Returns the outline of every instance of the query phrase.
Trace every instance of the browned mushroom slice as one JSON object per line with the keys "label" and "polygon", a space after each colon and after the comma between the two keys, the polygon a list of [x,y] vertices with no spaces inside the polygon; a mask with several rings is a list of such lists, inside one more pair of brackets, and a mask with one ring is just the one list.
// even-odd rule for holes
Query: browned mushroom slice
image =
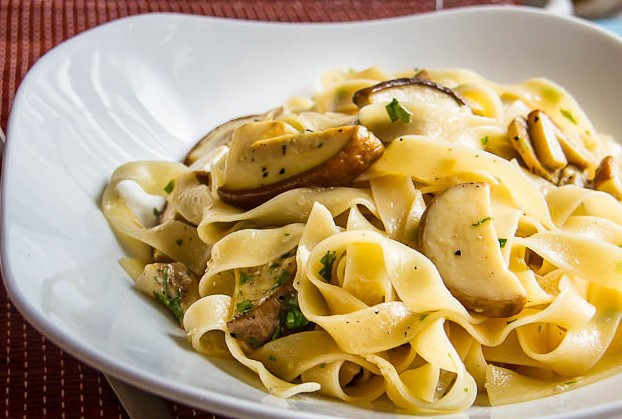
{"label": "browned mushroom slice", "polygon": [[609,193],[617,199],[622,201],[622,185],[619,166],[613,156],[606,156],[600,163],[596,171],[594,179],[594,189]]}
{"label": "browned mushroom slice", "polygon": [[358,125],[327,129],[323,131],[285,135],[253,142],[246,147],[232,147],[227,159],[223,184],[217,191],[223,201],[241,208],[250,208],[258,205],[285,191],[301,187],[327,187],[348,185],[382,155],[385,146],[363,126]]}
{"label": "browned mushroom slice", "polygon": [[184,164],[190,166],[202,157],[219,146],[225,145],[229,145],[233,134],[239,127],[247,123],[269,120],[273,119],[283,112],[283,108],[276,108],[270,110],[263,114],[259,115],[251,115],[237,118],[226,122],[218,126],[201,138],[191,150],[187,154],[184,160]]}
{"label": "browned mushroom slice", "polygon": [[468,106],[466,102],[458,93],[451,89],[437,84],[431,81],[419,78],[401,78],[382,82],[375,85],[361,89],[354,93],[352,100],[359,108],[372,103],[381,103],[390,102],[394,99],[400,102],[431,102],[437,104],[445,104],[449,106]]}
{"label": "browned mushroom slice", "polygon": [[271,340],[296,332],[308,326],[309,323],[300,310],[297,299],[297,293],[292,284],[296,273],[295,252],[289,252],[274,262],[257,267],[240,269],[236,270],[236,286],[233,299],[234,309],[234,314],[228,325],[230,333],[240,342],[244,349],[251,349],[256,348]]}
{"label": "browned mushroom slice", "polygon": [[542,166],[535,153],[528,130],[527,121],[521,117],[517,117],[508,125],[508,135],[514,148],[518,153],[529,170],[533,173],[549,181],[553,181],[550,173]]}
{"label": "browned mushroom slice", "polygon": [[280,288],[277,292],[254,306],[249,300],[244,300],[236,305],[236,309],[237,315],[227,323],[229,331],[246,349],[253,349],[261,346],[275,337],[280,332],[282,312],[288,309],[288,305],[293,305],[292,301],[296,301],[297,306],[297,294],[294,288],[289,283]]}
{"label": "browned mushroom slice", "polygon": [[252,115],[238,118],[226,122],[220,125],[211,131],[198,141],[196,145],[188,152],[183,163],[189,166],[199,159],[204,155],[215,148],[220,145],[227,145],[230,140],[233,133],[238,127],[248,122],[257,121],[260,117],[260,115]]}
{"label": "browned mushroom slice", "polygon": [[161,304],[169,310],[181,324],[185,312],[192,303],[199,299],[198,282],[195,276],[184,264],[177,262],[171,263],[154,263],[146,265],[143,271],[136,280],[136,287],[140,290],[153,297]]}
{"label": "browned mushroom slice", "polygon": [[532,143],[539,161],[545,168],[556,171],[564,167],[568,162],[555,133],[555,125],[548,115],[541,110],[537,109],[529,113],[527,118],[528,124],[528,129]]}
{"label": "browned mushroom slice", "polygon": [[572,164],[568,164],[561,172],[558,179],[557,183],[559,186],[568,185],[573,185],[581,187],[585,187],[588,182],[586,178],[585,172],[576,166]]}

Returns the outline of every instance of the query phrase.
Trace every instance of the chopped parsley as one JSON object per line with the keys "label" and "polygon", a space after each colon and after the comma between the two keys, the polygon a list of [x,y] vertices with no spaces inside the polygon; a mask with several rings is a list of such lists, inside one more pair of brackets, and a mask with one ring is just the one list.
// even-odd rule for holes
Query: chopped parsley
{"label": "chopped parsley", "polygon": [[309,322],[298,307],[294,308],[290,308],[287,312],[286,317],[286,324],[289,329],[296,329],[307,325]]}
{"label": "chopped parsley", "polygon": [[320,259],[320,263],[324,266],[318,273],[323,277],[325,281],[330,282],[332,278],[332,272],[334,263],[336,259],[336,251],[327,251],[325,255]]}
{"label": "chopped parsley", "polygon": [[273,355],[271,353],[269,356],[269,360],[274,362],[275,361],[278,359]]}
{"label": "chopped parsley", "polygon": [[153,210],[153,214],[155,217],[159,217],[161,214],[160,210],[158,208],[154,207]]}
{"label": "chopped parsley", "polygon": [[498,240],[500,248],[504,248],[507,243],[508,239],[504,238],[498,238]]}
{"label": "chopped parsley", "polygon": [[571,111],[566,109],[560,109],[560,113],[567,119],[571,122],[576,125],[578,125],[578,123]]}
{"label": "chopped parsley", "polygon": [[240,271],[239,274],[239,285],[243,285],[253,280],[254,276],[253,274],[248,274],[244,272]]}
{"label": "chopped parsley", "polygon": [[391,120],[391,122],[395,122],[399,120],[401,123],[405,125],[410,123],[412,114],[409,110],[403,107],[399,101],[395,97],[391,102],[385,106],[385,108]]}
{"label": "chopped parsley", "polygon": [[272,337],[272,341],[282,336],[284,327],[290,330],[294,330],[308,325],[309,323],[299,307],[297,297],[294,295],[288,295],[283,301],[280,316],[279,323]]}
{"label": "chopped parsley", "polygon": [[156,301],[165,306],[175,317],[180,323],[183,319],[184,313],[181,302],[181,289],[177,288],[174,292],[174,296],[171,297],[171,285],[169,281],[169,269],[168,267],[163,270],[163,275],[162,292],[153,291],[153,295]]}
{"label": "chopped parsley", "polygon": [[492,217],[488,216],[485,217],[475,223],[471,224],[472,227],[478,227],[482,225],[487,222],[492,220]]}
{"label": "chopped parsley", "polygon": [[319,368],[326,368],[326,363],[320,363],[319,366]]}
{"label": "chopped parsley", "polygon": [[251,301],[247,299],[248,300],[244,300],[236,305],[236,309],[240,314],[245,315],[249,313],[253,308],[253,305]]}
{"label": "chopped parsley", "polygon": [[480,142],[483,146],[484,145],[488,144],[489,141],[489,137],[488,136],[484,136],[480,138]]}
{"label": "chopped parsley", "polygon": [[298,301],[296,296],[291,296],[285,300],[284,305],[287,309],[285,316],[285,324],[289,330],[293,330],[302,327],[306,326],[309,322],[299,308]]}
{"label": "chopped parsley", "polygon": [[164,191],[169,194],[174,190],[175,184],[175,180],[173,179],[171,179],[164,188]]}
{"label": "chopped parsley", "polygon": [[289,279],[291,275],[289,271],[285,270],[281,270],[277,278],[275,286],[277,287],[281,286]]}
{"label": "chopped parsley", "polygon": [[428,316],[430,314],[426,313],[421,313],[419,317],[419,321],[421,321],[425,320]]}

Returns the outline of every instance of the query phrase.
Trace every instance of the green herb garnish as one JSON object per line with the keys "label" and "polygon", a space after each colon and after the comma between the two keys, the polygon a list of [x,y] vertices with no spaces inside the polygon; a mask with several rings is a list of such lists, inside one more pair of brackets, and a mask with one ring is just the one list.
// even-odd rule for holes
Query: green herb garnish
{"label": "green herb garnish", "polygon": [[475,223],[471,224],[472,227],[478,227],[491,220],[492,220],[492,217],[488,216],[486,217],[485,217]]}
{"label": "green herb garnish", "polygon": [[291,275],[289,271],[285,270],[281,270],[281,272],[280,272],[275,285],[277,287],[281,286],[289,279]]}
{"label": "green herb garnish", "polygon": [[407,109],[403,107],[399,101],[395,97],[391,102],[385,106],[385,108],[392,122],[395,122],[399,120],[402,124],[410,124],[411,120],[412,113]]}
{"label": "green herb garnish", "polygon": [[421,313],[419,317],[419,321],[422,321],[426,319],[424,318],[427,318],[429,314],[427,313]]}
{"label": "green herb garnish", "polygon": [[158,210],[159,209],[154,207],[153,210],[153,214],[155,217],[159,217],[161,214],[162,213]]}
{"label": "green herb garnish", "polygon": [[174,190],[175,182],[175,180],[173,179],[171,179],[164,188],[164,191],[169,194]]}
{"label": "green herb garnish", "polygon": [[507,243],[508,239],[504,238],[498,238],[498,240],[500,248],[506,247],[505,246]]}
{"label": "green herb garnish", "polygon": [[[184,313],[181,303],[181,289],[172,290],[169,280],[169,269],[167,266],[163,271],[163,275],[162,292],[153,291],[153,295],[156,301],[165,306],[175,317],[180,323],[183,319]],[[174,296],[171,298],[171,291],[174,291]]]}
{"label": "green herb garnish", "polygon": [[332,278],[332,272],[334,263],[336,259],[336,251],[327,251],[325,255],[320,259],[320,263],[324,266],[320,269],[319,274],[323,277],[325,281],[330,282]]}
{"label": "green herb garnish", "polygon": [[309,324],[309,322],[299,308],[298,301],[296,296],[289,296],[284,302],[284,306],[286,309],[284,316],[282,316],[282,320],[283,320],[288,329],[293,330],[298,328],[303,327]]}
{"label": "green herb garnish", "polygon": [[269,355],[269,360],[274,362],[275,361],[278,359],[273,355],[271,355],[273,354]]}
{"label": "green herb garnish", "polygon": [[253,309],[253,305],[251,301],[247,299],[241,302],[236,305],[236,311],[243,315],[247,314]]}
{"label": "green herb garnish", "polygon": [[299,308],[294,309],[290,309],[287,313],[286,320],[286,324],[289,329],[296,329],[305,326],[309,323],[302,313]]}
{"label": "green herb garnish", "polygon": [[485,136],[480,138],[480,142],[483,146],[484,145],[488,144],[489,140],[489,137],[487,136]]}
{"label": "green herb garnish", "polygon": [[243,285],[251,281],[254,277],[254,275],[245,273],[245,272],[240,271],[239,274],[239,285]]}

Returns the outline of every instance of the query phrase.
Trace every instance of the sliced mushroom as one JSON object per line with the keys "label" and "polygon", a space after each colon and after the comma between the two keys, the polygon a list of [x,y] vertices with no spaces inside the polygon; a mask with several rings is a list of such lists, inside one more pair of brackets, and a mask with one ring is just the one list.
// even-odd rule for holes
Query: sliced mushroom
{"label": "sliced mushroom", "polygon": [[422,70],[418,70],[414,76],[415,79],[426,80],[431,81],[432,79],[431,74],[425,69],[420,69]]}
{"label": "sliced mushroom", "polygon": [[195,276],[184,264],[177,262],[171,263],[154,263],[146,265],[143,271],[136,280],[136,287],[143,292],[151,296],[170,311],[181,324],[183,319],[183,315],[190,305],[199,299],[198,282]]}
{"label": "sliced mushroom", "polygon": [[572,164],[583,171],[594,173],[595,168],[595,164],[592,160],[588,151],[583,147],[573,142],[563,133],[561,129],[555,126],[555,135],[569,163]]}
{"label": "sliced mushroom", "polygon": [[547,114],[537,109],[529,113],[527,118],[530,137],[538,159],[544,167],[553,171],[557,171],[567,165],[568,161],[557,138],[555,130],[555,126],[553,122]]}
{"label": "sliced mushroom", "polygon": [[297,293],[292,284],[296,271],[295,251],[282,256],[279,260],[261,266],[236,270],[236,284],[233,300],[234,314],[231,320],[227,323],[229,330],[245,349],[254,349],[273,339],[290,334],[308,326],[309,322],[304,318],[297,304]]}
{"label": "sliced mushroom", "polygon": [[416,78],[403,78],[386,81],[359,90],[354,93],[352,100],[359,108],[369,104],[391,102],[394,98],[401,102],[431,102],[455,107],[464,106],[468,106],[466,102],[458,93],[451,89],[428,80],[414,77]]}
{"label": "sliced mushroom", "polygon": [[358,108],[353,101],[353,96],[356,92],[369,86],[375,82],[374,80],[356,79],[344,81],[333,87],[327,90],[315,98],[315,105],[314,110],[321,113],[332,112],[351,114],[355,114]]}
{"label": "sliced mushroom", "polygon": [[606,156],[600,163],[596,171],[594,179],[594,189],[609,193],[617,199],[622,201],[622,183],[621,179],[620,168],[613,156]]}
{"label": "sliced mushroom", "polygon": [[532,145],[528,129],[527,121],[521,117],[517,117],[508,125],[508,135],[514,148],[518,153],[529,170],[533,173],[549,181],[553,181],[551,174],[542,165],[536,156],[535,151]]}
{"label": "sliced mushroom", "polygon": [[382,155],[385,146],[362,125],[339,127],[317,132],[290,134],[253,142],[244,147],[232,146],[226,162],[224,183],[217,191],[223,201],[241,208],[249,208],[260,204],[285,191],[301,187],[324,187],[348,185]]}
{"label": "sliced mushroom", "polygon": [[215,128],[198,141],[196,145],[188,152],[184,160],[184,164],[190,166],[204,155],[219,145],[228,145],[229,142],[234,131],[240,126],[248,122],[257,121],[260,117],[260,115],[252,115],[248,116],[237,118],[224,123]]}
{"label": "sliced mushroom", "polygon": [[568,164],[561,172],[558,179],[557,184],[558,186],[569,185],[573,185],[581,187],[586,187],[588,181],[586,178],[585,172],[580,169],[576,166],[572,164]]}
{"label": "sliced mushroom", "polygon": [[203,156],[209,153],[218,147],[224,145],[228,146],[231,141],[232,136],[237,128],[247,123],[274,119],[283,113],[283,108],[279,107],[270,110],[260,115],[252,115],[236,118],[226,122],[218,126],[201,138],[187,154],[184,160],[184,164],[190,166]]}
{"label": "sliced mushroom", "polygon": [[499,239],[493,225],[489,186],[484,183],[463,183],[447,189],[432,200],[423,215],[419,230],[419,248],[436,266],[445,284],[453,295],[468,309],[489,317],[509,317],[521,312],[526,302],[526,292],[519,280],[508,268],[501,251]]}

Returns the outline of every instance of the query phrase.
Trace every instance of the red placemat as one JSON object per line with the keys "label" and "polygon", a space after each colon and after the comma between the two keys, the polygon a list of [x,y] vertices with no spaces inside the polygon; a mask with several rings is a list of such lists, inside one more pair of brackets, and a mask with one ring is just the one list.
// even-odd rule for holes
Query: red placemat
{"label": "red placemat", "polygon": [[[171,12],[253,20],[297,22],[329,22],[377,19],[434,11],[436,6],[436,0],[306,0],[302,1],[274,0],[253,0],[239,1],[217,0],[0,0],[0,126],[6,131],[9,112],[18,86],[28,70],[46,52],[63,41],[85,30],[118,18],[147,12]],[[8,299],[4,287],[0,287],[0,342],[4,347],[4,354],[0,356],[0,413],[0,417],[12,418],[19,417],[31,418],[48,417],[61,418],[128,417],[101,373],[76,360],[52,344],[25,321]],[[443,7],[448,8],[486,4],[519,4],[520,0],[444,0]],[[219,417],[213,414],[170,402],[171,413],[177,418],[196,417]]]}

